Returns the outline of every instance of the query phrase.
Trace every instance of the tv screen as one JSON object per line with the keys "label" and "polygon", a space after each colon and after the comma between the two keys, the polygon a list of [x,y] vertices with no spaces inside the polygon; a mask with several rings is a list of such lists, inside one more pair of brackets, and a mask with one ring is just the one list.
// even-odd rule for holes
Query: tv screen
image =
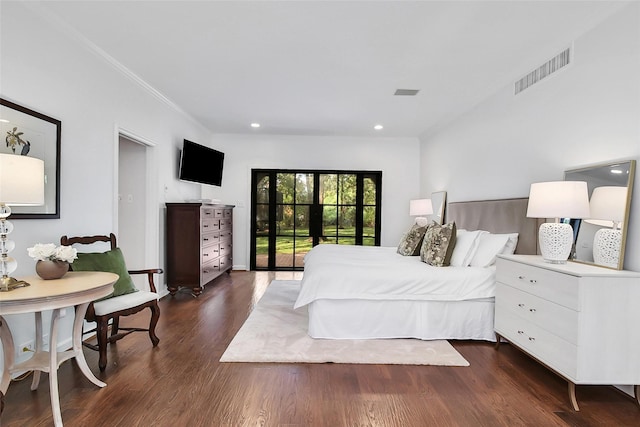
{"label": "tv screen", "polygon": [[221,186],[224,160],[224,153],[202,145],[184,139],[183,147],[181,152],[179,170],[179,179],[189,181],[218,186]]}

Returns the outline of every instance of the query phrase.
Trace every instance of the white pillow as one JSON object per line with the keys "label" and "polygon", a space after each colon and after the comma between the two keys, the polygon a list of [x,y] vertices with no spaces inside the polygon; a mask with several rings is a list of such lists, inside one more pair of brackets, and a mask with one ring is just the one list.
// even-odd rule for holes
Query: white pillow
{"label": "white pillow", "polygon": [[[495,234],[487,233],[481,235],[479,239],[478,247],[470,263],[470,266],[477,267],[487,267],[492,265],[495,263],[497,255],[505,253],[505,250],[511,250],[511,246],[507,249],[508,244],[513,241],[512,234]],[[513,245],[513,250],[515,250],[515,245]]]}
{"label": "white pillow", "polygon": [[516,248],[518,241],[519,234],[517,233],[511,233],[506,235],[510,237],[502,252],[502,254],[506,254],[510,255],[515,253]]}
{"label": "white pillow", "polygon": [[474,231],[458,230],[456,234],[456,241],[450,261],[450,266],[463,267],[469,266],[470,263],[478,247],[479,237],[483,234],[488,233],[485,231]]}

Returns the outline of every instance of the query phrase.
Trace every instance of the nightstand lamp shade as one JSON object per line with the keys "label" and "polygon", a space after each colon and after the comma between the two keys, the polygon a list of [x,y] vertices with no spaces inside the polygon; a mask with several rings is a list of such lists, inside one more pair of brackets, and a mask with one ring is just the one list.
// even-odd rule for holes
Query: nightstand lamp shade
{"label": "nightstand lamp shade", "polygon": [[410,201],[410,216],[416,216],[415,222],[422,226],[426,225],[428,223],[428,219],[423,216],[433,214],[433,208],[431,199],[415,199]]}
{"label": "nightstand lamp shade", "polygon": [[617,268],[619,264],[622,242],[622,234],[621,225],[624,220],[626,209],[628,188],[620,186],[602,186],[594,189],[590,201],[590,208],[591,212],[590,217],[586,222],[605,227],[597,230],[594,236],[593,249],[594,262],[598,264],[610,267]]}
{"label": "nightstand lamp shade", "polygon": [[9,276],[17,267],[17,261],[7,254],[15,248],[15,243],[7,238],[14,228],[11,222],[7,220],[11,213],[9,205],[18,206],[31,206],[44,204],[44,162],[39,159],[13,154],[0,154],[0,274],[0,291],[6,291],[29,285],[25,282],[17,280]]}
{"label": "nightstand lamp shade", "polygon": [[559,218],[590,218],[590,213],[587,183],[582,181],[557,181],[553,182],[531,183],[527,213],[527,217],[538,218],[556,218],[556,223],[543,223],[539,229],[539,241],[541,253],[545,261],[558,264],[565,263],[569,257],[573,243],[573,230],[571,225],[558,222]]}

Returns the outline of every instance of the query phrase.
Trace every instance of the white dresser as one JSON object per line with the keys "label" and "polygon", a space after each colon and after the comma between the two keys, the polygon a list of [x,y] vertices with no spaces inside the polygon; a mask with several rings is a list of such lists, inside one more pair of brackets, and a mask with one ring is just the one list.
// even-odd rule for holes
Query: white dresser
{"label": "white dresser", "polygon": [[635,385],[635,397],[640,404],[640,282],[640,272],[618,271],[595,266],[576,263],[556,264],[545,263],[540,256],[524,255],[500,256],[497,262],[496,278],[497,282],[495,306],[495,330],[498,338],[503,337],[569,381],[569,396],[575,411],[579,410],[575,394],[575,384]]}

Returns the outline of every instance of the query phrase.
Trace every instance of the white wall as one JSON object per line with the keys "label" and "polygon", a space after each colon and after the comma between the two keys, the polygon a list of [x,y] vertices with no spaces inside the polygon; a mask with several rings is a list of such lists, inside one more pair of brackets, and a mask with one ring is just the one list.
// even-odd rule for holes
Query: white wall
{"label": "white wall", "polygon": [[243,269],[249,267],[250,221],[250,170],[256,168],[354,170],[382,170],[382,218],[381,245],[394,247],[412,220],[408,215],[409,200],[423,195],[419,194],[419,141],[414,138],[373,138],[230,135],[218,134],[213,137],[211,146],[225,152],[225,161],[222,187],[203,186],[203,198],[219,199],[224,203],[236,205],[234,212],[234,269]]}
{"label": "white wall", "polygon": [[[447,189],[449,201],[477,200],[528,196],[530,183],[539,181],[562,180],[564,170],[582,166],[622,159],[640,159],[640,4],[633,3],[574,42],[574,60],[572,64],[514,97],[512,84],[436,133],[421,138],[421,192],[426,193],[439,189]],[[632,203],[625,268],[640,271],[640,173],[636,173],[634,199]],[[560,45],[569,45],[573,40],[559,40]],[[540,65],[543,61],[531,64],[531,70]],[[549,59],[559,52],[549,52]],[[514,81],[523,76],[513,76]]]}
{"label": "white wall", "polygon": [[[147,219],[155,224],[156,235],[151,243],[155,248],[155,267],[164,264],[163,236],[163,208],[165,200],[181,200],[200,197],[200,187],[177,181],[177,155],[183,139],[210,140],[210,133],[194,121],[143,89],[131,79],[124,76],[105,61],[27,6],[18,2],[2,2],[0,20],[0,93],[3,98],[60,120],[62,124],[61,159],[61,217],[57,220],[14,220],[15,230],[11,235],[17,246],[12,253],[19,263],[15,276],[34,275],[34,261],[27,256],[26,248],[38,242],[58,243],[62,234],[79,235],[118,232],[114,228],[117,222],[117,128],[122,128],[155,143],[154,154],[159,167],[149,165],[157,176],[154,180],[158,203],[155,216]],[[8,316],[8,322],[15,334],[16,346],[33,338],[33,316]],[[72,319],[64,319],[63,328],[70,327]],[[63,344],[70,334],[60,333]],[[158,282],[164,287],[163,277]]]}

